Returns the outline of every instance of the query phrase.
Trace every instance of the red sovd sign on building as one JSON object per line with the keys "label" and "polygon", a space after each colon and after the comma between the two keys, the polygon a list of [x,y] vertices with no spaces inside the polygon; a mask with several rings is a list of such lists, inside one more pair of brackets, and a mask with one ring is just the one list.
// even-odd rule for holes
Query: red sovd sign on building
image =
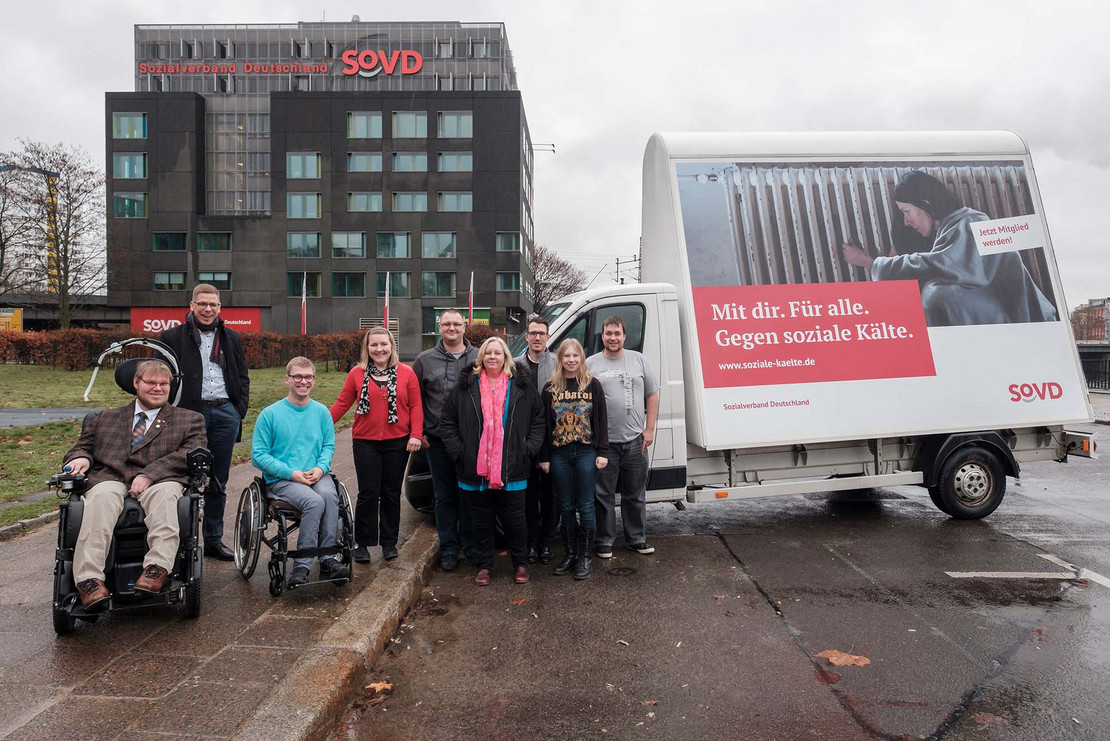
{"label": "red sovd sign on building", "polygon": [[[184,308],[132,308],[130,312],[130,328],[135,331],[159,333],[183,323],[188,310]],[[261,332],[260,308],[223,308],[219,314],[226,326],[239,332]]]}

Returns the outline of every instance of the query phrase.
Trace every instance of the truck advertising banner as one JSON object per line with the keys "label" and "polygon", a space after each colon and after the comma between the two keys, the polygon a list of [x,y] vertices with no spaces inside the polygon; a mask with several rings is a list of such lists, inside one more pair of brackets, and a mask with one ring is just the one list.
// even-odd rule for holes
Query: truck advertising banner
{"label": "truck advertising banner", "polygon": [[1001,161],[803,162],[675,162],[696,337],[695,364],[699,365],[707,445],[716,448],[782,442],[912,434],[1075,421],[1087,418],[1086,393],[1052,277],[1055,267],[1023,160]]}
{"label": "truck advertising banner", "polygon": [[[160,333],[184,322],[188,308],[131,308],[130,325],[133,331]],[[221,309],[220,316],[226,326],[239,332],[261,332],[260,308],[231,308]]]}

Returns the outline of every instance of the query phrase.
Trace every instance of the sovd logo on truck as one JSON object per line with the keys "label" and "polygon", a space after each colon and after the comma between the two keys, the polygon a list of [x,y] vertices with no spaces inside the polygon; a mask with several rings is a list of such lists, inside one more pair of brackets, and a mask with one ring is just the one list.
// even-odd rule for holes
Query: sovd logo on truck
{"label": "sovd logo on truck", "polygon": [[1036,400],[1054,400],[1062,397],[1062,389],[1061,384],[1054,382],[1012,384],[1008,387],[1011,402],[1032,402]]}

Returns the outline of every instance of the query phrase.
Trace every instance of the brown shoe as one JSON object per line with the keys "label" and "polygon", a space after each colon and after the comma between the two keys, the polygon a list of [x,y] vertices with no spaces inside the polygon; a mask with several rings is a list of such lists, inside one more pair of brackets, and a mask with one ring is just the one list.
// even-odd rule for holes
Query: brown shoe
{"label": "brown shoe", "polygon": [[514,582],[518,584],[524,584],[528,583],[530,579],[528,570],[526,566],[521,565],[516,567],[514,578]]}
{"label": "brown shoe", "polygon": [[87,609],[109,598],[110,594],[102,580],[93,578],[79,582],[76,586],[82,606]]}
{"label": "brown shoe", "polygon": [[488,586],[491,581],[491,574],[490,569],[480,569],[475,577],[474,582],[477,586]]}
{"label": "brown shoe", "polygon": [[164,582],[168,574],[167,570],[157,565],[152,564],[145,567],[143,573],[135,583],[134,587],[135,591],[156,594],[162,590]]}

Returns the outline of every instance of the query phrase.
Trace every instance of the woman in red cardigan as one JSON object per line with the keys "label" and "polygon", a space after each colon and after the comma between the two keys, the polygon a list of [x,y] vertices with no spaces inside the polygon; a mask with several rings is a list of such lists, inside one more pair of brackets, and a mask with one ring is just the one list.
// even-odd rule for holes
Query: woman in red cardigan
{"label": "woman in red cardigan", "polygon": [[338,422],[352,406],[356,405],[353,429],[353,455],[358,485],[355,519],[355,548],[353,557],[356,562],[367,563],[372,560],[367,547],[381,544],[383,558],[388,561],[397,557],[401,489],[409,454],[421,450],[423,414],[418,380],[411,368],[400,363],[393,335],[385,328],[372,328],[363,339],[360,363],[349,372],[342,390],[330,410],[333,421]]}

